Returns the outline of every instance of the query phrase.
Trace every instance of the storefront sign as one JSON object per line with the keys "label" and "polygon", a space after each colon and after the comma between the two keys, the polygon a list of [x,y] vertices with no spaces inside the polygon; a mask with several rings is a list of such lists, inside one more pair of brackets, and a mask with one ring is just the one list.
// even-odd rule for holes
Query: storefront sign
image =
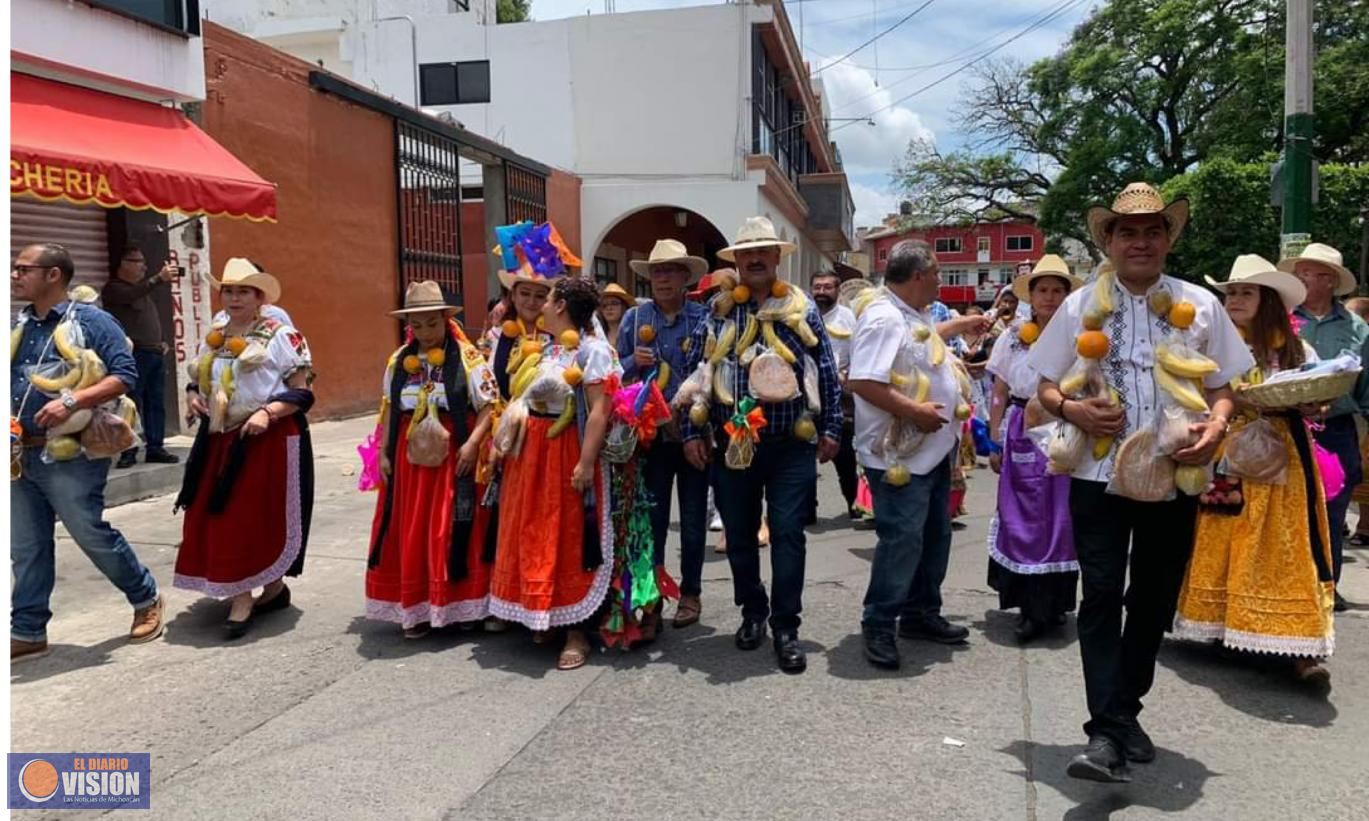
{"label": "storefront sign", "polygon": [[82,203],[94,200],[102,205],[115,207],[120,204],[105,174],[53,163],[23,161],[11,159],[10,181],[12,194],[29,193],[43,199],[63,199]]}

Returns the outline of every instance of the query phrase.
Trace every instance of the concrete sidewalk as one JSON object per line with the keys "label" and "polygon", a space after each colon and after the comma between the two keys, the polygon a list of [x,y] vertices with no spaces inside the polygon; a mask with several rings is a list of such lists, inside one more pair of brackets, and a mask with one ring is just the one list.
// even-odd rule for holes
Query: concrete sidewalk
{"label": "concrete sidewalk", "polygon": [[[109,512],[167,588],[169,633],[158,643],[134,647],[124,643],[130,612],[119,596],[69,541],[60,541],[52,656],[16,666],[11,680],[13,749],[36,751],[101,750],[153,752],[152,817],[172,819],[531,818],[1059,819],[1360,819],[1369,793],[1363,740],[1369,732],[1369,608],[1340,617],[1330,698],[1300,691],[1279,666],[1221,658],[1202,647],[1167,642],[1143,720],[1161,749],[1156,763],[1137,767],[1132,785],[1106,786],[1068,780],[1063,765],[1082,743],[1083,687],[1072,622],[1064,637],[1022,650],[1012,640],[1012,621],[986,587],[984,538],[995,485],[987,469],[971,477],[969,528],[956,534],[945,612],[974,631],[964,649],[901,641],[906,663],[898,673],[875,670],[861,658],[858,621],[875,535],[849,529],[830,467],[821,472],[822,521],[810,531],[803,637],[811,658],[806,675],[779,674],[769,647],[743,654],[732,646],[737,617],[725,557],[707,552],[703,622],[686,630],[669,630],[647,651],[601,653],[585,669],[554,672],[555,647],[533,645],[524,630],[495,634],[442,631],[420,641],[404,641],[395,627],[363,620],[362,578],[374,496],[355,492],[356,448],[372,423],[361,419],[315,426],[318,496],[306,575],[293,583],[295,605],[234,645],[221,640],[225,606],[169,588],[180,524],[166,495]],[[1347,596],[1369,602],[1369,554],[1357,550],[1345,571]]]}

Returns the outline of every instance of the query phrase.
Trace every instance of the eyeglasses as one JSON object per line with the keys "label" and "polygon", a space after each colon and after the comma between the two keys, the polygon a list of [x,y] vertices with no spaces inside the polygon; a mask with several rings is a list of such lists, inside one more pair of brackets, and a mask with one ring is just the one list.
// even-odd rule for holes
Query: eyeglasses
{"label": "eyeglasses", "polygon": [[26,265],[17,264],[12,267],[12,271],[23,274],[29,271],[45,271],[56,266]]}

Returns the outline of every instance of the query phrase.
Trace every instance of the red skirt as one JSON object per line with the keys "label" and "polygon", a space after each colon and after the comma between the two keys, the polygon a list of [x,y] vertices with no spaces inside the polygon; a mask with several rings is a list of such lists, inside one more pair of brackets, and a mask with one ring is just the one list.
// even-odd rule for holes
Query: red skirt
{"label": "red skirt", "polygon": [[580,456],[580,444],[574,428],[549,441],[544,434],[555,420],[530,416],[521,455],[505,460],[498,507],[499,523],[497,553],[491,585],[490,610],[493,615],[538,630],[581,623],[593,615],[605,599],[612,570],[613,542],[603,462],[598,463],[595,479],[595,516],[601,535],[602,563],[594,570],[583,570],[583,538],[586,521],[583,496],[571,487],[570,476]]}
{"label": "red skirt", "polygon": [[201,481],[185,513],[182,543],[176,560],[174,586],[219,598],[228,598],[258,588],[283,577],[300,554],[304,539],[301,469],[301,430],[294,417],[285,417],[257,436],[248,438],[243,462],[222,512],[210,514],[208,508],[216,477],[222,473],[241,430],[209,435]]}
{"label": "red skirt", "polygon": [[[487,616],[491,567],[482,561],[483,546],[491,510],[478,504],[484,493],[484,486],[477,485],[475,518],[465,554],[466,577],[454,582],[449,580],[448,557],[453,524],[452,510],[456,484],[454,469],[460,444],[453,436],[446,462],[434,468],[411,464],[404,453],[405,435],[413,414],[406,413],[400,423],[398,453],[392,460],[394,489],[390,522],[383,541],[379,564],[365,573],[366,618],[400,624],[406,628],[428,621],[434,628],[456,623],[479,621]],[[386,487],[381,485],[369,544],[374,544],[383,516]],[[449,432],[453,425],[444,414],[442,421]]]}

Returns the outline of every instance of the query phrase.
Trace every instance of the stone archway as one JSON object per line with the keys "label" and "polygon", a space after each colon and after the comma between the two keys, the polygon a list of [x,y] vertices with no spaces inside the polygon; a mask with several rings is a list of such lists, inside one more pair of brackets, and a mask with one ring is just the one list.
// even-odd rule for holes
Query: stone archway
{"label": "stone archway", "polygon": [[716,256],[717,252],[729,244],[722,232],[708,219],[689,209],[667,205],[659,205],[645,208],[624,216],[611,226],[596,249],[592,260],[586,260],[586,268],[600,284],[614,281],[640,296],[648,295],[645,281],[634,277],[628,264],[630,260],[646,258],[655,242],[661,239],[675,239],[684,243],[690,254],[706,258],[713,269],[723,264]]}

